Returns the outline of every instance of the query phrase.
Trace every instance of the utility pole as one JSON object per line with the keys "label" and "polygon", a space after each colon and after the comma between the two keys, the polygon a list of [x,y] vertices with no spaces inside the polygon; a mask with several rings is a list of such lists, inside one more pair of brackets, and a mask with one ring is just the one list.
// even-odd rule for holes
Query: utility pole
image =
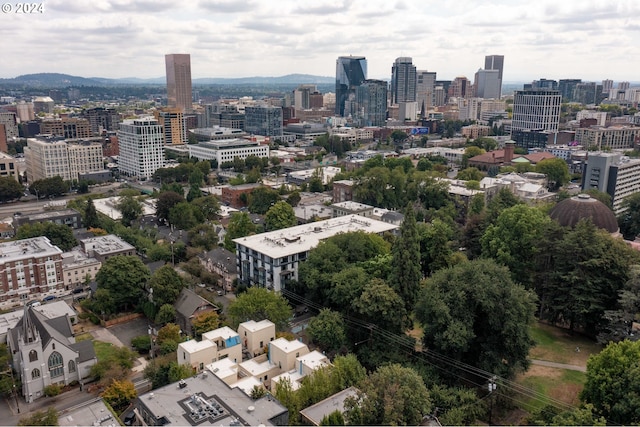
{"label": "utility pole", "polygon": [[496,390],[497,386],[495,382],[496,378],[496,376],[494,376],[489,379],[488,388],[490,399],[490,406],[489,421],[489,425],[492,425],[492,413],[494,397],[492,395],[495,390]]}

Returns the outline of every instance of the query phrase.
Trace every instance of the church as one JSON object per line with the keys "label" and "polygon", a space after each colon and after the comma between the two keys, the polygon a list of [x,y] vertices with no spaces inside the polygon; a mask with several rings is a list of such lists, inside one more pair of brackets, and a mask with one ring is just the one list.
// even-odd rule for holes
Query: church
{"label": "church", "polygon": [[91,340],[76,342],[68,314],[50,319],[30,306],[25,306],[23,317],[8,333],[7,340],[12,359],[13,367],[20,377],[22,385],[22,393],[28,403],[44,395],[44,388],[52,384],[68,385],[74,382],[79,382],[88,377],[91,368],[97,361]]}

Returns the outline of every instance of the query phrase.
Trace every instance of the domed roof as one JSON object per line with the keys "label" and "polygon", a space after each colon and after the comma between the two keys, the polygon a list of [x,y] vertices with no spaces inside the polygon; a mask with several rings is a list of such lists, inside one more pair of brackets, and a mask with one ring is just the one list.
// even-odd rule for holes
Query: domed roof
{"label": "domed roof", "polygon": [[553,207],[549,214],[551,218],[555,220],[562,226],[574,227],[582,218],[588,218],[599,228],[606,230],[610,233],[614,233],[618,232],[618,223],[614,212],[603,203],[592,197],[586,194],[579,194],[579,195],[566,199],[560,202]]}

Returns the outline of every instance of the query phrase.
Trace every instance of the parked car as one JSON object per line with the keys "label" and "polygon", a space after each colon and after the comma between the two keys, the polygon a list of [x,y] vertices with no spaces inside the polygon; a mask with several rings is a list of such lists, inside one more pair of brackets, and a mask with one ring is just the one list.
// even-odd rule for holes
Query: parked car
{"label": "parked car", "polygon": [[82,287],[78,287],[74,289],[73,289],[72,293],[74,294],[78,294],[84,292],[84,288]]}
{"label": "parked car", "polygon": [[218,296],[222,296],[223,295],[223,291],[222,290],[218,290],[217,293]]}
{"label": "parked car", "polygon": [[57,297],[54,295],[51,295],[44,297],[42,301],[45,302],[47,302],[55,300]]}
{"label": "parked car", "polygon": [[123,422],[125,426],[132,426],[135,419],[136,418],[134,412],[130,411],[132,412],[127,413],[123,418]]}

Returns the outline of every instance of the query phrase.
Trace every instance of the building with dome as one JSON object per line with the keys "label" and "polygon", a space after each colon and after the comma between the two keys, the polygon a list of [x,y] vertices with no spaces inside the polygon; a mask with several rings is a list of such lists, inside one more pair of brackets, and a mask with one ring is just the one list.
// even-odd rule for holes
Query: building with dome
{"label": "building with dome", "polygon": [[614,235],[619,235],[619,229],[617,219],[613,211],[603,203],[587,194],[579,194],[579,195],[563,200],[555,205],[549,213],[550,217],[555,220],[561,225],[567,227],[574,227],[581,219],[589,219],[598,228],[605,230]]}

